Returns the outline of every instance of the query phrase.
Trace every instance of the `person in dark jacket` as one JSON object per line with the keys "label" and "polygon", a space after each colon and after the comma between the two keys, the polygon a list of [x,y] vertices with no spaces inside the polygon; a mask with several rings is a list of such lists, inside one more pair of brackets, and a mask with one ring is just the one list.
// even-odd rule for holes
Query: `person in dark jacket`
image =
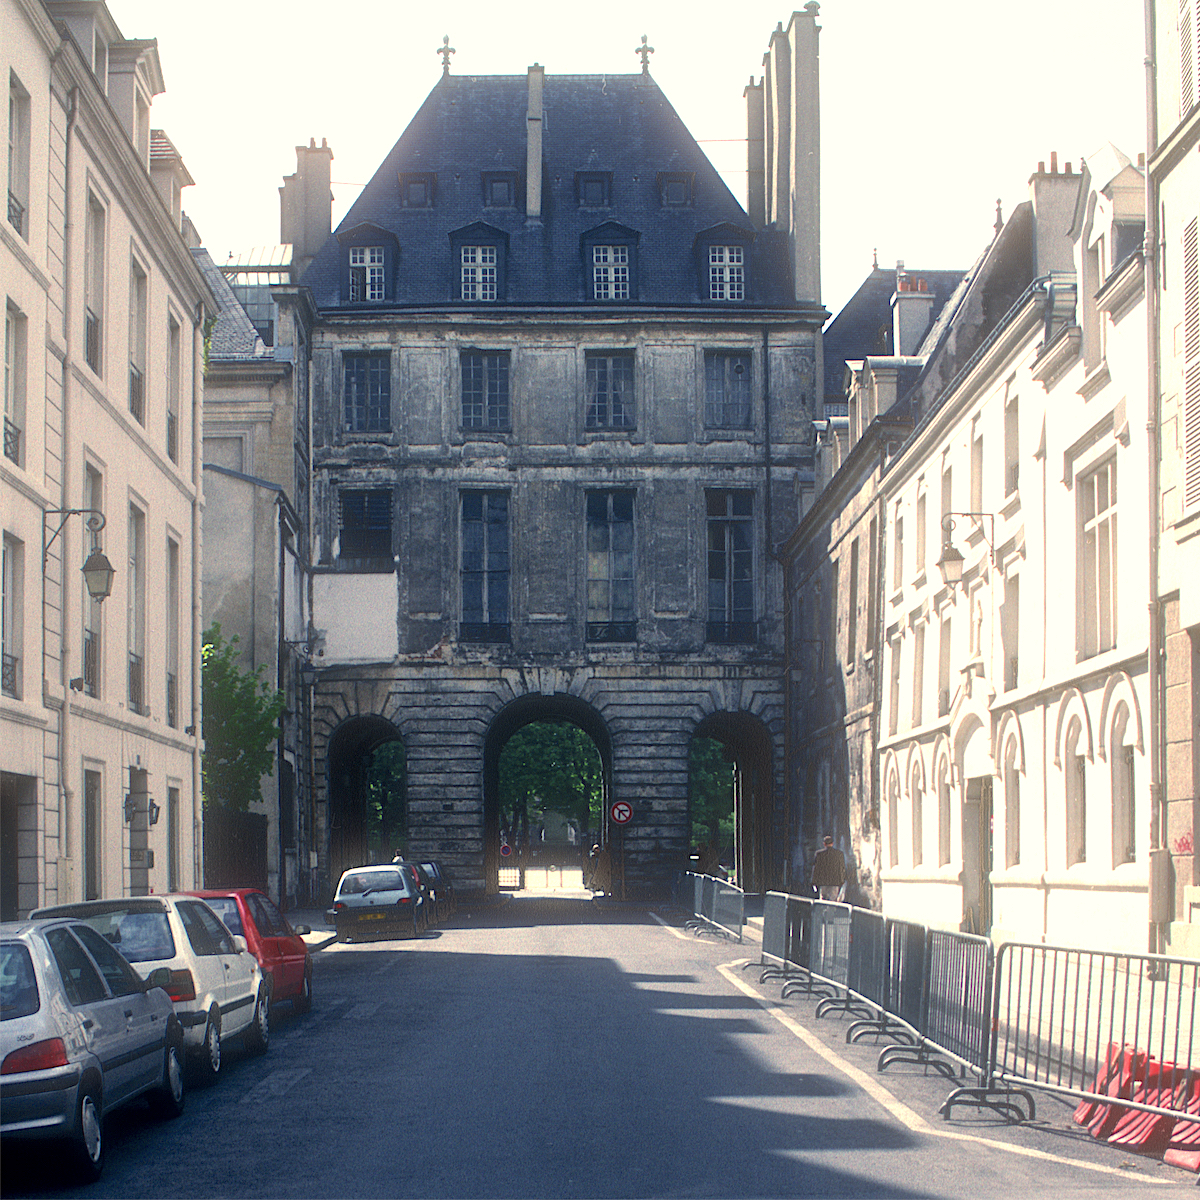
{"label": "person in dark jacket", "polygon": [[816,889],[820,898],[826,900],[839,900],[843,894],[846,877],[845,859],[843,853],[833,845],[833,838],[827,834],[823,840],[825,845],[816,855],[812,871],[811,882]]}

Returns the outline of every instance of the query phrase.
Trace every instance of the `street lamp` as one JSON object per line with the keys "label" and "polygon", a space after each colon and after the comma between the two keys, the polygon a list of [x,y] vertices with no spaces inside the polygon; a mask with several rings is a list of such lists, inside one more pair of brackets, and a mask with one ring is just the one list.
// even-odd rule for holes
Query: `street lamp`
{"label": "street lamp", "polygon": [[958,584],[962,578],[965,560],[961,552],[956,549],[951,540],[956,517],[970,517],[978,523],[985,519],[988,523],[988,532],[984,534],[989,550],[989,559],[994,565],[994,514],[982,512],[953,512],[944,514],[941,522],[943,534],[942,552],[937,564],[945,583],[952,587]]}
{"label": "street lamp", "polygon": [[[71,516],[87,514],[86,527],[93,534],[93,542],[107,521],[104,514],[98,509],[49,509],[43,511],[43,572],[47,564],[49,549],[60,534]],[[98,545],[94,545],[82,567],[86,585],[92,599],[100,603],[111,594],[115,570]],[[46,517],[50,514],[60,515],[62,519],[50,537],[46,539]]]}

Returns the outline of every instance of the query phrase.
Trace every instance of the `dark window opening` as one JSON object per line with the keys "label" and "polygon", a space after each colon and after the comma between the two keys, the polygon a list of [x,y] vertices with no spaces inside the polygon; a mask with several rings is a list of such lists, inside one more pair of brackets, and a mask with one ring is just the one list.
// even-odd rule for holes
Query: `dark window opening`
{"label": "dark window opening", "polygon": [[392,530],[391,491],[386,489],[348,490],[341,493],[340,559],[345,560],[363,560],[379,565],[392,566]]}
{"label": "dark window opening", "polygon": [[586,356],[587,409],[586,424],[588,429],[631,429],[635,427],[634,390],[634,359],[632,354],[590,354]]}
{"label": "dark window opening", "polygon": [[509,378],[509,352],[491,352],[469,351],[461,355],[462,387],[462,425],[467,428],[498,430],[510,429]]}
{"label": "dark window opening", "polygon": [[344,414],[345,428],[351,432],[387,432],[390,428],[390,355],[384,354],[345,354],[344,359]]}

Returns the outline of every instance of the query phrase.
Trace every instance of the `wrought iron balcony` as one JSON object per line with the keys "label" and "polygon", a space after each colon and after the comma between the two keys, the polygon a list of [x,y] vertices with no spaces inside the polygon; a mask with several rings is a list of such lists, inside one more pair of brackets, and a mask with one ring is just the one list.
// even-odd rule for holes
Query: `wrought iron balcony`
{"label": "wrought iron balcony", "polygon": [[143,715],[145,714],[144,673],[144,662],[141,656],[130,652],[129,657],[128,680],[128,705],[131,711]]}
{"label": "wrought iron balcony", "polygon": [[713,644],[755,644],[758,640],[757,621],[708,621],[706,625],[706,642]]}
{"label": "wrought iron balcony", "polygon": [[4,652],[0,657],[0,692],[7,696],[19,699],[18,680],[19,657]]}
{"label": "wrought iron balcony", "polygon": [[25,206],[13,192],[8,190],[8,221],[20,235],[24,236],[24,218],[26,210]]}
{"label": "wrought iron balcony", "polygon": [[7,458],[19,465],[20,461],[20,449],[21,429],[6,415],[4,419],[4,453]]}
{"label": "wrought iron balcony", "polygon": [[637,621],[593,622],[589,621],[586,625],[586,638],[587,642],[606,643],[635,643],[637,639]]}
{"label": "wrought iron balcony", "polygon": [[98,694],[99,650],[99,634],[90,630],[85,630],[83,641],[83,673],[84,693],[95,698]]}
{"label": "wrought iron balcony", "polygon": [[130,411],[139,424],[144,424],[145,408],[144,399],[145,384],[143,373],[136,365],[131,363],[130,368],[129,403]]}
{"label": "wrought iron balcony", "polygon": [[101,352],[101,318],[88,307],[85,311],[85,355],[87,364],[96,374],[100,374]]}

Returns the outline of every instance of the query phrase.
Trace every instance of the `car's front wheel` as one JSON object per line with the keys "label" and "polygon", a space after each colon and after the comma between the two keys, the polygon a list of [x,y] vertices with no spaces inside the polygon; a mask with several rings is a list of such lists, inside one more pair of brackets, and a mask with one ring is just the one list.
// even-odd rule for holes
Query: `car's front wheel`
{"label": "car's front wheel", "polygon": [[253,1052],[259,1054],[265,1053],[268,1048],[270,1039],[270,1019],[269,1015],[270,999],[266,985],[260,988],[256,1002],[254,1018],[247,1032],[247,1043]]}
{"label": "car's front wheel", "polygon": [[209,1015],[201,1048],[198,1059],[203,1076],[209,1081],[213,1081],[219,1076],[222,1056],[221,1034],[219,1014],[214,1011]]}
{"label": "car's front wheel", "polygon": [[152,1093],[152,1103],[157,1113],[164,1118],[172,1119],[181,1115],[185,1107],[185,1083],[181,1048],[178,1044],[167,1046],[164,1053],[164,1066],[162,1084]]}
{"label": "car's front wheel", "polygon": [[102,1173],[105,1157],[106,1146],[103,1127],[103,1115],[99,1092],[94,1087],[80,1092],[77,1102],[75,1125],[71,1146],[74,1162],[81,1177],[88,1182],[98,1180]]}
{"label": "car's front wheel", "polygon": [[312,968],[307,968],[304,973],[300,993],[294,998],[294,1012],[306,1012],[311,1009],[312,1001]]}

